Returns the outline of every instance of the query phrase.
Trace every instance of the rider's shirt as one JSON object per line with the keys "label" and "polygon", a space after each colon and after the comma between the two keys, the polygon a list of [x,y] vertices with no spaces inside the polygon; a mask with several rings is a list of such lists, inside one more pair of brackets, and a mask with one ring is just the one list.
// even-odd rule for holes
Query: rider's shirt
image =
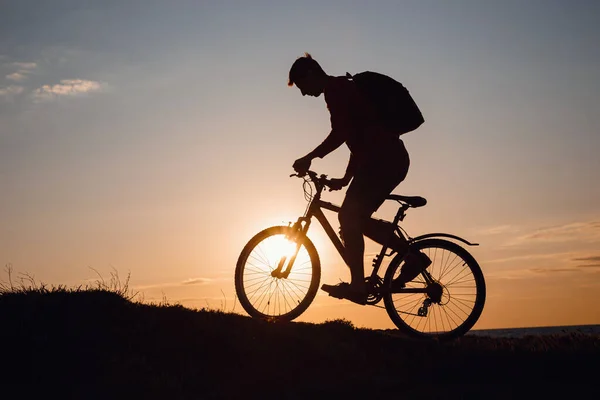
{"label": "rider's shirt", "polygon": [[374,109],[359,92],[354,82],[350,81],[345,77],[331,77],[328,81],[324,90],[325,101],[330,112],[330,118],[332,130],[330,134],[316,150],[316,155],[322,157],[337,148],[342,144],[346,143],[352,154],[359,159],[367,159],[373,157],[388,145],[393,138],[397,142],[399,137],[384,129],[382,125],[378,123]]}

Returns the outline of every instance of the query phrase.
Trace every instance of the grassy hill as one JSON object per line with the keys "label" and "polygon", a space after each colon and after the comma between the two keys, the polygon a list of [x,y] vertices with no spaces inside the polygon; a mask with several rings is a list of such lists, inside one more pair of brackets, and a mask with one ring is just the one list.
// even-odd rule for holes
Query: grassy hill
{"label": "grassy hill", "polygon": [[149,305],[131,301],[122,293],[104,290],[37,289],[4,290],[0,297],[0,341],[2,345],[0,379],[2,398],[151,399],[256,398],[298,399],[315,398],[520,398],[557,398],[579,394],[599,394],[600,337],[580,334],[503,339],[470,336],[448,343],[414,341],[394,333],[354,328],[349,322],[337,320],[321,324],[298,323],[274,324],[259,321],[240,315],[208,310],[190,310],[178,305]]}

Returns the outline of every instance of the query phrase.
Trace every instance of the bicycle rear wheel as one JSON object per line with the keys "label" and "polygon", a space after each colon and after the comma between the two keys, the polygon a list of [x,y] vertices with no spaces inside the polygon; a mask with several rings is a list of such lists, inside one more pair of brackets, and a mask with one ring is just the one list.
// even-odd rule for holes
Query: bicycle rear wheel
{"label": "bicycle rear wheel", "polygon": [[[486,289],[483,274],[476,260],[463,248],[455,243],[446,240],[431,238],[411,244],[411,249],[423,251],[433,262],[426,270],[433,279],[433,283],[427,283],[423,272],[406,285],[407,292],[396,293],[388,292],[383,296],[386,310],[391,319],[400,330],[414,337],[423,338],[452,339],[463,335],[471,329],[481,315],[485,303]],[[393,280],[399,275],[403,264],[403,256],[396,256],[390,264],[385,276],[383,286],[389,289]],[[408,292],[421,289],[429,293]]]}
{"label": "bicycle rear wheel", "polygon": [[[235,274],[235,286],[237,295],[244,310],[252,317],[277,322],[290,321],[296,318],[306,310],[313,300],[317,292],[321,274],[320,263],[317,251],[309,238],[286,226],[274,226],[261,231],[250,240],[241,252],[237,262]],[[289,262],[298,247],[298,251],[294,263],[288,275],[284,277],[277,273],[277,268],[281,265],[279,272],[286,271]]]}

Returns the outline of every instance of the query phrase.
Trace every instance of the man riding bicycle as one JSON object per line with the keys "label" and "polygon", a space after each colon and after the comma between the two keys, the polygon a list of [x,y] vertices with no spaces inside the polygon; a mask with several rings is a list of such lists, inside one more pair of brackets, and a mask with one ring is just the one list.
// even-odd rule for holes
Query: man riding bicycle
{"label": "man riding bicycle", "polygon": [[[391,227],[375,223],[370,217],[379,208],[386,198],[407,175],[410,162],[408,153],[399,135],[382,122],[374,105],[359,89],[354,81],[342,76],[329,76],[309,53],[294,62],[289,72],[288,86],[296,85],[303,95],[318,97],[323,93],[330,113],[331,131],[324,141],[312,151],[294,162],[293,167],[298,173],[305,173],[309,168],[313,159],[322,158],[346,142],[351,154],[345,174],[342,178],[330,180],[330,189],[338,190],[350,184],[338,215],[342,240],[345,246],[345,259],[351,271],[351,282],[334,285],[322,284],[322,289],[334,297],[349,300],[359,304],[366,304],[367,294],[364,273],[364,243],[363,234],[381,244],[389,239]],[[401,288],[431,264],[431,260],[422,252],[408,252],[401,273],[393,282],[394,287]],[[403,237],[393,235],[393,243],[386,243],[398,253],[406,251],[408,244]]]}

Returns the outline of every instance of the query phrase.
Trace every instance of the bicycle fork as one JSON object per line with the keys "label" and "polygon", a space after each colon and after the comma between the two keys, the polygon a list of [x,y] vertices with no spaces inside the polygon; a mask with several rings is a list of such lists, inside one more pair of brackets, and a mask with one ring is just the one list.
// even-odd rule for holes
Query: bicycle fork
{"label": "bicycle fork", "polygon": [[[271,276],[280,279],[287,279],[291,271],[301,246],[300,240],[298,240],[300,235],[304,235],[310,224],[310,220],[302,217],[292,226],[293,232],[291,235],[286,235],[286,239],[296,244],[294,252],[291,256],[285,255],[282,256],[279,261],[276,269],[271,272]],[[286,263],[288,260],[285,270],[283,269]],[[304,226],[302,226],[302,222],[306,222]]]}

